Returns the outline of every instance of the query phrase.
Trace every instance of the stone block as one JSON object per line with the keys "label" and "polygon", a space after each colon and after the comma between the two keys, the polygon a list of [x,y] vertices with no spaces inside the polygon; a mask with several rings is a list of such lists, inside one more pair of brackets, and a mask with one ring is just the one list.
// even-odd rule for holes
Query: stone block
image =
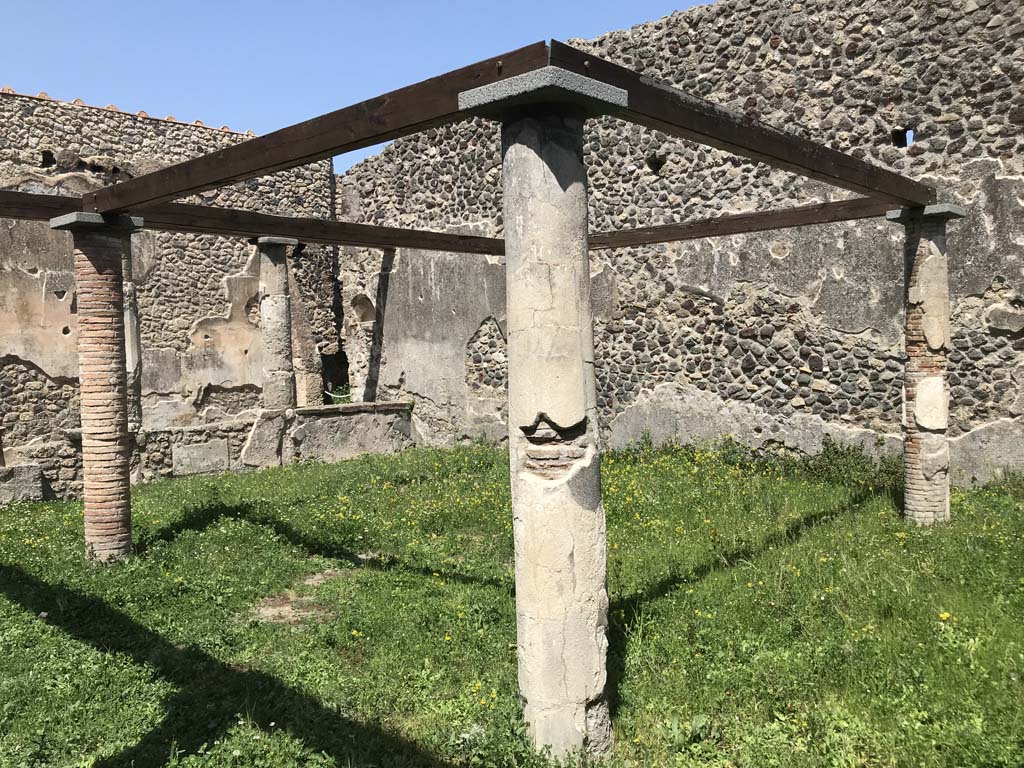
{"label": "stone block", "polygon": [[336,462],[367,453],[393,453],[411,445],[409,421],[410,414],[406,411],[390,413],[348,413],[335,416],[306,417],[289,432],[288,439],[292,442],[294,455],[300,459],[328,462]]}
{"label": "stone block", "polygon": [[982,484],[998,479],[1007,471],[1018,473],[1024,472],[1024,451],[1020,450],[1024,442],[1024,417],[999,419],[983,425],[955,438],[949,440],[951,480],[958,485]]}
{"label": "stone block", "polygon": [[259,415],[252,427],[249,436],[241,454],[241,464],[252,467],[261,467],[280,466],[282,462],[281,447],[286,425],[286,418],[283,411],[263,410]]}
{"label": "stone block", "polygon": [[176,476],[213,473],[227,471],[230,467],[230,449],[227,439],[214,439],[203,443],[187,444],[175,444],[172,449],[172,472]]}
{"label": "stone block", "polygon": [[1024,308],[1016,308],[1007,303],[992,305],[986,312],[985,321],[989,328],[1009,333],[1019,333],[1024,331]]}
{"label": "stone block", "polygon": [[935,431],[945,430],[948,426],[948,412],[949,400],[944,379],[940,376],[930,376],[921,380],[917,385],[914,409],[914,416],[916,424],[923,429]]}
{"label": "stone block", "polygon": [[44,497],[44,483],[41,466],[34,464],[23,464],[14,466],[0,467],[0,505],[21,501],[42,501]]}

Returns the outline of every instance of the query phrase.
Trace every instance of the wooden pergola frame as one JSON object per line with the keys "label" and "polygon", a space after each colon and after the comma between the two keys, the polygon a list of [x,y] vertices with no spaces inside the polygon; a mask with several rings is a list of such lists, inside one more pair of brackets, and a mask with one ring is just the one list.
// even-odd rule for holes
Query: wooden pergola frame
{"label": "wooden pergola frame", "polygon": [[43,220],[78,210],[109,215],[127,213],[143,216],[145,228],[249,238],[267,233],[311,243],[389,248],[400,247],[483,254],[503,254],[502,239],[314,219],[263,214],[242,210],[170,203],[177,199],[467,119],[472,116],[459,108],[459,93],[547,67],[562,69],[626,90],[629,106],[612,116],[837,186],[863,196],[850,200],[589,235],[591,249],[617,248],[877,217],[894,207],[923,207],[936,201],[934,188],[745,116],[554,40],[539,42],[276,131],[76,198],[0,191],[0,217]]}
{"label": "wooden pergola frame", "polygon": [[[122,262],[136,227],[254,239],[261,259],[261,332],[274,351],[272,366],[264,354],[263,408],[281,415],[293,404],[286,248],[307,243],[507,255],[509,443],[516,550],[517,629],[524,712],[537,744],[561,755],[582,747],[599,753],[610,745],[610,722],[605,694],[607,603],[604,519],[600,487],[589,270],[586,250],[629,247],[885,216],[905,226],[907,360],[904,381],[905,515],[923,524],[949,518],[946,352],[950,344],[946,221],[964,215],[956,205],[937,205],[932,187],[755,120],[553,40],[525,47],[290,127],[78,197],[0,191],[0,217],[49,221],[52,228],[72,231],[79,306],[79,374],[82,419],[86,549],[92,558],[111,563],[131,553],[130,438],[127,424]],[[483,114],[495,105],[502,124],[506,240],[174,203],[184,197]],[[611,232],[587,233],[586,169],[582,159],[583,117],[597,111],[830,184],[858,195],[853,199]]]}

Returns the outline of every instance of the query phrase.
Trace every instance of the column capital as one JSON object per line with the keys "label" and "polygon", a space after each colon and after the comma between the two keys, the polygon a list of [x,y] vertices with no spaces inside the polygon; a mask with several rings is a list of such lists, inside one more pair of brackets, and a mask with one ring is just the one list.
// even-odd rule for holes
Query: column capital
{"label": "column capital", "polygon": [[886,212],[886,220],[897,223],[907,223],[914,220],[925,218],[944,220],[952,220],[966,217],[966,210],[960,205],[949,203],[939,203],[922,207],[898,209]]}
{"label": "column capital", "polygon": [[91,212],[73,212],[50,219],[49,224],[50,228],[55,230],[80,231],[97,230],[106,228],[132,231],[143,227],[144,222],[143,218],[129,215],[107,215]]}
{"label": "column capital", "polygon": [[491,84],[460,92],[458,96],[459,110],[491,119],[501,119],[523,107],[538,105],[557,105],[594,115],[618,112],[628,107],[628,94],[626,90],[555,66],[548,66],[530,72],[501,80]]}
{"label": "column capital", "polygon": [[299,239],[267,235],[251,238],[249,242],[256,245],[268,245],[287,246],[294,247],[299,245]]}

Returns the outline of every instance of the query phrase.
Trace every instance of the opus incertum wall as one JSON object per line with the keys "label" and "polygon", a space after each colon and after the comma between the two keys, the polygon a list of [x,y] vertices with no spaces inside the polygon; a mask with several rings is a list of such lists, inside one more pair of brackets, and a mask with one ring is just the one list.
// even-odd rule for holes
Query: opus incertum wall
{"label": "opus incertum wall", "polygon": [[[243,240],[204,235],[144,231],[133,234],[132,263],[125,265],[129,384],[129,422],[136,431],[140,420],[148,432],[168,430],[140,447],[137,477],[173,472],[172,445],[181,444],[179,467],[214,471],[241,464],[239,444],[231,448],[220,432],[233,433],[230,422],[258,405],[263,382],[259,320],[259,263],[254,247]],[[58,496],[80,492],[77,302],[70,234],[50,230],[45,222],[0,220],[0,427],[8,465],[40,465],[47,492]],[[0,91],[0,189],[74,196],[248,139],[246,134]],[[336,362],[340,349],[335,250],[311,245],[291,262],[293,353],[300,364],[295,372],[300,406],[323,404],[324,382],[320,361]],[[201,202],[264,212],[333,218],[333,176],[329,162],[321,162],[202,195]],[[199,450],[194,460],[187,449],[208,424],[212,448]]]}
{"label": "opus incertum wall", "polygon": [[[1024,463],[1024,95],[1024,10],[1013,0],[888,3],[872,0],[857,4],[723,1],[574,45],[831,146],[938,186],[939,198],[964,205],[969,216],[950,229],[952,336],[949,364],[951,461],[954,483],[988,479],[1002,465]],[[870,450],[897,450],[900,440],[904,264],[902,228],[879,220],[591,253],[599,418],[612,447],[640,438],[700,440],[731,434],[754,447],[774,443],[814,453],[826,438],[861,444]],[[370,359],[370,331],[380,284],[381,252],[347,249],[341,261],[346,308],[346,341],[355,393],[363,376],[374,375],[377,396],[416,399],[415,427],[421,439],[439,443],[505,434],[506,326],[502,260],[491,257],[399,250],[385,272],[387,292],[383,349]],[[585,141],[592,232],[837,199],[836,189],[605,117],[588,124]],[[400,140],[338,178],[339,219],[496,235],[502,232],[498,125],[480,119]],[[901,149],[893,138],[914,129],[915,143]]]}

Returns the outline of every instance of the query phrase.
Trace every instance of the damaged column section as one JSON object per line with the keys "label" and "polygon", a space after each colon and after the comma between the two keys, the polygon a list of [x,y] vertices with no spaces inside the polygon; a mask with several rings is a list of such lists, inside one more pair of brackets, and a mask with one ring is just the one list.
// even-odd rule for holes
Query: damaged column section
{"label": "damaged column section", "polygon": [[949,449],[947,437],[949,406],[946,357],[950,346],[950,306],[946,228],[948,220],[962,218],[966,212],[956,205],[943,204],[889,212],[887,219],[905,225],[905,334],[906,356],[904,384],[904,469],[905,475],[904,516],[922,526],[949,520]]}
{"label": "damaged column section", "polygon": [[106,217],[93,213],[73,213],[50,220],[51,228],[72,232],[77,293],[79,377],[84,481],[84,533],[87,558],[101,562],[119,561],[131,553],[131,514],[130,465],[132,446],[128,425],[125,316],[122,260],[130,257],[131,232],[142,226],[142,219],[126,216]]}
{"label": "damaged column section", "polygon": [[260,298],[260,329],[263,352],[263,377],[262,406],[267,409],[286,409],[295,407],[295,381],[293,365],[287,259],[289,250],[299,245],[296,239],[265,236],[255,240],[259,252]]}
{"label": "damaged column section", "polygon": [[262,407],[242,451],[241,460],[244,465],[254,467],[280,466],[283,460],[282,454],[284,434],[296,402],[295,378],[293,365],[290,299],[288,289],[288,252],[299,244],[295,239],[270,236],[263,236],[251,241],[256,244],[259,258],[260,334],[262,345]]}
{"label": "damaged column section", "polygon": [[626,98],[624,91],[552,67],[460,94],[460,108],[503,121],[502,133],[509,370],[509,436],[514,527],[519,684],[526,718],[537,748],[549,747],[557,757],[579,750],[598,755],[610,749],[612,738],[607,695],[607,610],[605,517],[600,494],[600,471],[587,236],[588,213],[586,171],[583,160],[583,128],[586,114],[623,108]]}

